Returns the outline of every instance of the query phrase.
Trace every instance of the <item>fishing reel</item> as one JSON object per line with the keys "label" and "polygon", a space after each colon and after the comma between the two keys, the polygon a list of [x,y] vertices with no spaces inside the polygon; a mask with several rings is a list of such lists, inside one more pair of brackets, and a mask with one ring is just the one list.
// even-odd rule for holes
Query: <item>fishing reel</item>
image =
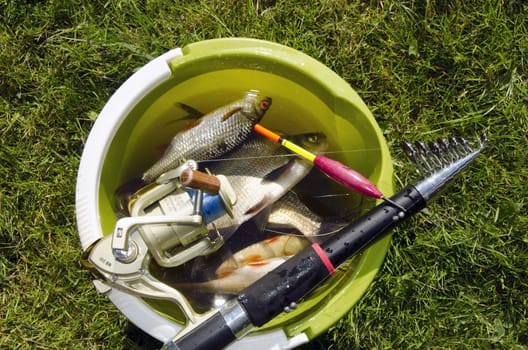
{"label": "fishing reel", "polygon": [[149,269],[152,258],[161,267],[177,267],[197,257],[213,253],[223,245],[224,241],[216,229],[209,229],[208,225],[215,227],[213,221],[224,215],[232,215],[232,208],[236,201],[236,194],[225,176],[221,175],[215,176],[198,171],[196,161],[188,161],[179,167],[160,176],[157,182],[146,186],[133,194],[128,201],[129,216],[118,219],[112,234],[102,238],[87,251],[84,262],[98,278],[94,283],[101,292],[115,287],[135,296],[168,300],[178,305],[191,324],[199,317],[184,296],[177,290],[167,285],[151,275]]}
{"label": "fishing reel", "polygon": [[146,244],[153,257],[160,266],[167,267],[176,267],[198,256],[210,254],[218,249],[223,243],[222,236],[215,230],[209,230],[207,225],[226,213],[231,215],[231,209],[236,201],[236,196],[228,181],[223,175],[213,176],[195,170],[195,162],[188,163],[164,175],[159,182],[142,188],[132,196],[129,202],[129,211],[131,216],[119,219],[116,224],[112,237],[112,251],[115,258],[120,261],[125,263],[136,258],[137,252],[135,241],[130,239],[131,234],[135,229]]}

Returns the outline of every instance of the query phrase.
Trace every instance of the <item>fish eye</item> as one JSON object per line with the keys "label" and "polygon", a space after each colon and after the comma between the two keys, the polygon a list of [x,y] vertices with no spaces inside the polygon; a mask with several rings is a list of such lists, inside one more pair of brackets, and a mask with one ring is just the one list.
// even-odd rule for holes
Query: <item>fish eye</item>
{"label": "fish eye", "polygon": [[307,140],[309,141],[307,142],[313,143],[317,143],[319,142],[319,138],[316,134],[308,136]]}
{"label": "fish eye", "polygon": [[260,102],[259,108],[262,110],[266,110],[268,109],[270,105],[269,101],[265,100],[264,100]]}

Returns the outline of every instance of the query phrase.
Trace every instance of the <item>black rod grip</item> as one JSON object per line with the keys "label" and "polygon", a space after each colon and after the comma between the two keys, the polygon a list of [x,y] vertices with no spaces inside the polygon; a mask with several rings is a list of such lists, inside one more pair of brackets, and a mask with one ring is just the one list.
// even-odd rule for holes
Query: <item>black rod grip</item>
{"label": "black rod grip", "polygon": [[[325,280],[332,272],[328,265],[338,266],[387,233],[406,218],[424,208],[426,203],[420,193],[412,186],[407,186],[390,199],[399,206],[384,201],[354,222],[348,225],[330,239],[321,245],[322,251],[318,252],[313,246],[305,249],[282,264],[242,291],[237,300],[244,307],[251,322],[256,326],[261,326],[269,321],[282,312],[286,307],[290,307]],[[401,208],[405,209],[404,213]]]}
{"label": "black rod grip", "polygon": [[[397,206],[386,201],[380,204],[368,212],[357,220],[346,226],[321,245],[322,248],[334,266],[338,266],[348,259],[362,250],[386,234],[405,219],[424,208],[426,203],[421,194],[416,190],[414,186],[409,185],[390,198],[392,202],[397,204]],[[401,208],[405,209],[404,213]]]}
{"label": "black rod grip", "polygon": [[164,349],[177,350],[203,350],[222,349],[234,341],[236,337],[226,323],[225,319],[220,312],[218,312],[187,334],[173,341],[170,345],[166,344]]}
{"label": "black rod grip", "polygon": [[287,307],[296,307],[291,304],[296,302],[304,296],[313,288],[326,279],[330,273],[314,249],[310,246],[289,259],[242,291],[237,298],[238,302],[244,307],[252,324],[256,326],[261,326],[279,314]]}

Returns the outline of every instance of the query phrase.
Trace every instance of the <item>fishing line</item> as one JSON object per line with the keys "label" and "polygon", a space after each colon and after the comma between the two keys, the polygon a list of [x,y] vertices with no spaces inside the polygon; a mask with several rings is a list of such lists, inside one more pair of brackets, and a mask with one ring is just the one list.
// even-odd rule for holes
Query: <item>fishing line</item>
{"label": "fishing line", "polygon": [[357,153],[365,151],[376,151],[382,149],[378,147],[379,148],[369,148],[355,149],[347,150],[331,151],[317,152],[320,154],[332,154],[351,153]]}
{"label": "fishing line", "polygon": [[289,233],[281,231],[265,228],[262,230],[265,231],[282,235],[292,235],[292,236],[308,238],[313,237],[322,237],[332,235],[337,233],[340,232],[341,228],[331,231],[309,235],[304,234],[300,233],[295,233],[291,232]]}
{"label": "fishing line", "polygon": [[274,158],[285,157],[298,157],[297,155],[293,154],[283,154],[279,155],[275,155],[257,156],[239,157],[219,158],[212,159],[208,160],[201,160],[197,162],[199,163],[217,162],[224,161],[234,161],[243,160],[264,159]]}
{"label": "fishing line", "polygon": [[[291,154],[270,155],[260,156],[238,157],[234,157],[218,158],[207,160],[201,160],[197,162],[199,163],[214,162],[227,161],[260,159],[274,158],[283,157],[299,157],[299,155],[291,153]],[[380,148],[371,148],[369,149],[343,150],[337,151],[332,151],[320,152],[317,154],[338,154],[353,153],[357,153],[365,151],[371,151],[380,150]]]}
{"label": "fishing line", "polygon": [[312,198],[325,198],[340,197],[349,196],[352,194],[348,193],[335,193],[333,194],[315,195],[311,195]]}

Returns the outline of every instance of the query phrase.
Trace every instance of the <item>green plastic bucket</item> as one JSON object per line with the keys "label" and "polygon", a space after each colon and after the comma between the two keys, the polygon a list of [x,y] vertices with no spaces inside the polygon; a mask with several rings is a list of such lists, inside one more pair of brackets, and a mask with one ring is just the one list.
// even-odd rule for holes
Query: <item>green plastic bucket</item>
{"label": "green plastic bucket", "polygon": [[[124,181],[146,169],[159,155],[159,145],[170,141],[175,132],[185,126],[185,121],[177,119],[183,113],[176,102],[182,102],[204,112],[212,110],[237,98],[247,90],[256,89],[273,98],[273,104],[261,123],[267,127],[287,133],[323,131],[330,142],[329,149],[337,152],[332,157],[348,165],[366,176],[386,195],[392,195],[392,161],[384,138],[370,111],[354,90],[334,72],[316,60],[296,50],[274,43],[253,39],[231,38],[203,41],[170,51],[147,64],[128,79],[109,100],[100,114],[87,140],[78,175],[76,201],[78,227],[83,249],[87,249],[101,237],[111,233],[117,218],[113,205],[115,191]],[[390,242],[390,237],[386,237],[373,245],[350,263],[342,267],[322,286],[310,294],[294,312],[282,315],[260,329],[234,344],[232,348],[268,349],[275,345],[277,349],[292,348],[315,337],[326,330],[346,314],[365,292],[380,267]],[[166,341],[183,326],[181,316],[173,304],[151,300],[143,300],[117,290],[104,290],[115,305],[136,325],[159,340]],[[374,205],[374,201],[362,200],[362,210]]]}

